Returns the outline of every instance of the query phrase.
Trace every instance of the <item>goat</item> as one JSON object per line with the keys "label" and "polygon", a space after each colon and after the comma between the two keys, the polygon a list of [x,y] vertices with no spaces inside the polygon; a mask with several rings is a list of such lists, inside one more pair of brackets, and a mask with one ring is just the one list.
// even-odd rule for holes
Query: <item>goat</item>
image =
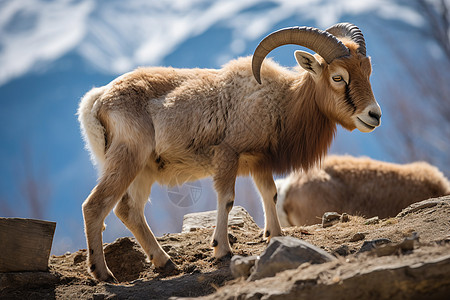
{"label": "goat", "polygon": [[404,208],[412,203],[426,199],[450,194],[450,183],[437,168],[425,162],[416,162],[404,165],[384,162],[366,158],[357,158],[349,156],[330,156],[324,159],[322,168],[312,169],[306,173],[293,173],[285,180],[277,181],[279,196],[277,207],[281,226],[304,225],[318,224],[322,215],[328,211],[344,212],[368,217],[377,216],[383,218],[395,216]]}
{"label": "goat", "polygon": [[[181,69],[157,67],[139,68],[114,80],[106,86],[92,89],[81,100],[78,111],[81,130],[91,155],[101,170],[98,183],[82,205],[88,251],[88,264],[90,272],[99,281],[115,281],[114,276],[106,266],[102,245],[102,230],[104,219],[113,208],[115,213],[134,235],[157,269],[169,272],[177,268],[157,242],[145,220],[144,209],[154,182],[170,185],[211,176],[218,196],[217,224],[212,237],[213,256],[217,259],[232,254],[227,233],[228,214],[234,203],[236,176],[251,174],[263,200],[265,215],[265,238],[282,235],[276,211],[277,192],[272,173],[286,173],[295,169],[308,169],[325,154],[332,140],[338,123],[348,130],[358,129],[364,132],[370,132],[380,125],[381,110],[373,95],[370,84],[371,65],[361,31],[353,24],[339,23],[324,31],[309,27],[295,27],[282,29],[269,35],[260,42],[252,58],[240,58],[230,62],[221,69]],[[273,49],[286,44],[294,44],[307,47],[318,53],[314,55],[301,51],[294,52],[297,62],[304,70],[288,70],[269,60],[263,64],[264,57]],[[261,74],[265,80],[261,85]]]}

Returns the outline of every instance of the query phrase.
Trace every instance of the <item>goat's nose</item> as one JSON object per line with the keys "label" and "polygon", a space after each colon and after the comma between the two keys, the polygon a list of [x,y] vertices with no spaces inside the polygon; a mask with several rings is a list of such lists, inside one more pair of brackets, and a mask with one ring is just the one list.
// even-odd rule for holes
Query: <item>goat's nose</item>
{"label": "goat's nose", "polygon": [[380,123],[381,113],[379,112],[369,111],[368,113],[370,117],[371,117],[376,120],[377,124],[376,123],[377,127]]}

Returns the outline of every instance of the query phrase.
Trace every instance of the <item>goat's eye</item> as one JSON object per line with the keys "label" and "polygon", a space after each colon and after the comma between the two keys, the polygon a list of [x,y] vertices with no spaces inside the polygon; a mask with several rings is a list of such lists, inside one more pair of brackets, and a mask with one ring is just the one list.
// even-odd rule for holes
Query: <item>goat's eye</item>
{"label": "goat's eye", "polygon": [[343,80],[343,77],[340,75],[335,75],[337,76],[333,76],[332,78],[335,82],[339,82]]}

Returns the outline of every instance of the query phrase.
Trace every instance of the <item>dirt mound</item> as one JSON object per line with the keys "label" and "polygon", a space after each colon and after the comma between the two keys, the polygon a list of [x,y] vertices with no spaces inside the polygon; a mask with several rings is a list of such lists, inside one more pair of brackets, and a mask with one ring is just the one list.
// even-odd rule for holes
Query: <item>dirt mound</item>
{"label": "dirt mound", "polygon": [[[80,250],[74,253],[51,257],[49,272],[7,273],[0,274],[0,299],[163,299],[174,297],[240,298],[244,299],[277,298],[289,299],[301,296],[311,299],[333,294],[336,299],[359,299],[418,298],[426,296],[437,299],[450,292],[450,196],[429,201],[404,211],[395,218],[384,219],[367,224],[365,218],[349,215],[349,221],[324,228],[320,225],[284,228],[284,234],[300,238],[338,257],[335,261],[318,265],[302,264],[297,269],[284,271],[273,277],[250,282],[232,277],[229,267],[229,261],[216,261],[211,259],[212,253],[209,244],[213,228],[196,228],[189,232],[176,234],[169,234],[157,239],[181,270],[180,274],[166,277],[156,272],[132,237],[123,238],[105,246],[107,263],[121,283],[117,284],[96,283],[86,271],[86,250]],[[247,217],[244,226],[231,225],[229,231],[234,253],[242,256],[259,255],[266,248],[261,229]],[[374,251],[357,254],[365,242],[381,239],[389,239],[393,244],[401,242],[415,231],[419,235],[419,241],[412,250],[404,252],[397,251],[390,255],[378,257]]]}

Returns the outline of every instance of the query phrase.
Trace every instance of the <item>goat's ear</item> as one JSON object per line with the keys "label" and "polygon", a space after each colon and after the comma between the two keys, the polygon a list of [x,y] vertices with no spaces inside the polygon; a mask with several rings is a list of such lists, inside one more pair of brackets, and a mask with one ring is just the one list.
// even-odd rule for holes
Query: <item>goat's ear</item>
{"label": "goat's ear", "polygon": [[301,67],[315,76],[320,76],[322,71],[322,67],[315,57],[309,53],[304,51],[295,51],[295,57],[298,63]]}

